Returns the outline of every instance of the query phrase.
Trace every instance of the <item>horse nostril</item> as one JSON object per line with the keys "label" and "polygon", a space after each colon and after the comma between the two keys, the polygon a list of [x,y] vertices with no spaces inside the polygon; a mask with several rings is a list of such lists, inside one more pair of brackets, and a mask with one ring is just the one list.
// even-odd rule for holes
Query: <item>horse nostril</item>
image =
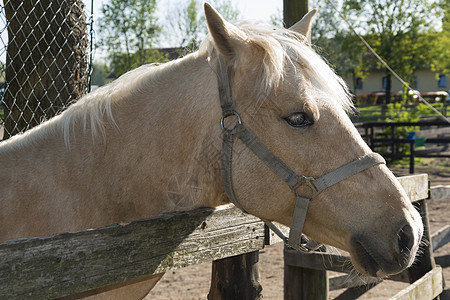
{"label": "horse nostril", "polygon": [[414,244],[414,236],[412,227],[410,225],[406,225],[399,231],[398,236],[398,250],[399,254],[408,255],[409,255]]}

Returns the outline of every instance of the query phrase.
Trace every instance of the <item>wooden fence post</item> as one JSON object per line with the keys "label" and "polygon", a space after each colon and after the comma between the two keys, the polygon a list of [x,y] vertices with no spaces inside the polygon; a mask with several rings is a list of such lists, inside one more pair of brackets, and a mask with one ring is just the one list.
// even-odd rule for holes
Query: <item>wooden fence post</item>
{"label": "wooden fence post", "polygon": [[409,142],[410,146],[410,165],[409,172],[410,174],[414,174],[415,170],[415,140],[412,140]]}
{"label": "wooden fence post", "polygon": [[432,246],[430,230],[427,212],[426,200],[415,201],[415,206],[417,206],[421,215],[424,226],[423,240],[427,242],[427,244],[421,246],[422,253],[417,259],[416,263],[408,269],[409,282],[412,283],[419,279],[425,274],[431,270],[436,266],[433,255],[433,250]]}
{"label": "wooden fence post", "polygon": [[255,251],[248,253],[213,261],[212,266],[212,275],[210,291],[209,290],[208,299],[213,300],[249,299],[250,300],[262,299],[261,290],[262,292],[262,287],[259,282],[259,272],[258,267],[259,255],[259,251]]}
{"label": "wooden fence post", "polygon": [[309,0],[284,0],[283,3],[283,20],[285,24],[286,28],[288,28],[295,24],[298,21],[309,11]]}
{"label": "wooden fence post", "polygon": [[328,300],[329,283],[327,271],[298,267],[286,262],[287,258],[285,254],[284,285],[284,300],[307,300],[311,299],[320,300]]}

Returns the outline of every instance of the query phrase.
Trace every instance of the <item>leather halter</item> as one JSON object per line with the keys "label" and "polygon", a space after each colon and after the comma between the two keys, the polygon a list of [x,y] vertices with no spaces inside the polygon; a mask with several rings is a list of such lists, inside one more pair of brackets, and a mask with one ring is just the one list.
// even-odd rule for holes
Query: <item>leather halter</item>
{"label": "leather halter", "polygon": [[[220,122],[222,130],[223,140],[221,160],[221,170],[222,180],[226,194],[231,202],[236,206],[244,211],[236,198],[233,187],[232,174],[233,148],[234,142],[236,138],[240,139],[251,151],[275,173],[284,180],[294,193],[296,200],[292,221],[290,228],[289,238],[285,236],[271,221],[263,220],[265,224],[270,228],[289,246],[295,249],[307,252],[311,250],[306,245],[301,243],[302,239],[302,232],[310,200],[327,188],[349,177],[375,165],[381,164],[385,164],[385,159],[378,154],[373,152],[357,159],[334,170],[318,178],[315,178],[302,175],[298,175],[293,171],[279,158],[274,154],[263,144],[258,139],[243,123],[239,115],[234,109],[230,85],[229,72],[224,61],[219,58],[218,63],[217,76],[220,102],[222,110],[222,117]],[[312,191],[312,195],[309,199],[298,194],[298,188],[303,185],[307,185]],[[226,128],[224,120],[233,116],[238,120],[232,128]]]}

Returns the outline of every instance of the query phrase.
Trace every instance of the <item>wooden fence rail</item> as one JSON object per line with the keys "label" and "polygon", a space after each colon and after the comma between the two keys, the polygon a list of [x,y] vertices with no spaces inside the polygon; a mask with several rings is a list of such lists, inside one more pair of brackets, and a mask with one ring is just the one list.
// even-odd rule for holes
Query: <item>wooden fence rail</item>
{"label": "wooden fence rail", "polygon": [[[49,299],[77,293],[88,290],[144,277],[208,261],[220,262],[239,256],[246,257],[247,253],[256,253],[266,245],[279,241],[264,225],[260,219],[244,213],[230,204],[215,209],[204,208],[186,212],[166,213],[153,218],[135,221],[125,224],[115,224],[101,228],[73,233],[64,233],[49,237],[14,240],[0,243],[0,299]],[[402,184],[412,200],[426,199],[428,195],[428,182],[426,174],[400,178]],[[448,229],[441,232],[436,239],[436,244],[444,244],[449,234]],[[433,282],[442,282],[441,273],[435,267],[430,275]],[[304,257],[305,263],[314,263],[314,254]],[[294,276],[289,283],[284,284],[292,287]],[[246,278],[255,278],[253,274],[247,274]],[[284,267],[292,267],[293,263]],[[328,280],[324,288],[328,288]],[[257,295],[253,299],[259,299]]]}
{"label": "wooden fence rail", "polygon": [[265,237],[264,224],[260,219],[244,213],[233,206],[224,206],[217,209],[206,208],[185,212],[163,214],[154,218],[135,221],[128,224],[115,224],[102,228],[74,233],[64,233],[50,237],[15,240],[0,244],[0,299],[11,299],[25,297],[29,299],[49,299],[80,292],[188,266],[194,264],[220,259],[262,249],[264,245]]}

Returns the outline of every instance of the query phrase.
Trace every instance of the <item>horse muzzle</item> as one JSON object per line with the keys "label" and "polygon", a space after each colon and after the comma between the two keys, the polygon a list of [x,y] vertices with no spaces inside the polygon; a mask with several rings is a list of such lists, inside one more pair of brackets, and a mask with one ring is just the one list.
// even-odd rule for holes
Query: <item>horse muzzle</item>
{"label": "horse muzzle", "polygon": [[363,274],[368,276],[381,278],[399,273],[411,266],[415,259],[422,238],[423,230],[423,226],[421,222],[417,225],[407,224],[399,227],[401,228],[394,234],[394,238],[386,240],[386,242],[380,243],[374,235],[354,235],[351,240],[351,255],[353,264],[358,271]]}

